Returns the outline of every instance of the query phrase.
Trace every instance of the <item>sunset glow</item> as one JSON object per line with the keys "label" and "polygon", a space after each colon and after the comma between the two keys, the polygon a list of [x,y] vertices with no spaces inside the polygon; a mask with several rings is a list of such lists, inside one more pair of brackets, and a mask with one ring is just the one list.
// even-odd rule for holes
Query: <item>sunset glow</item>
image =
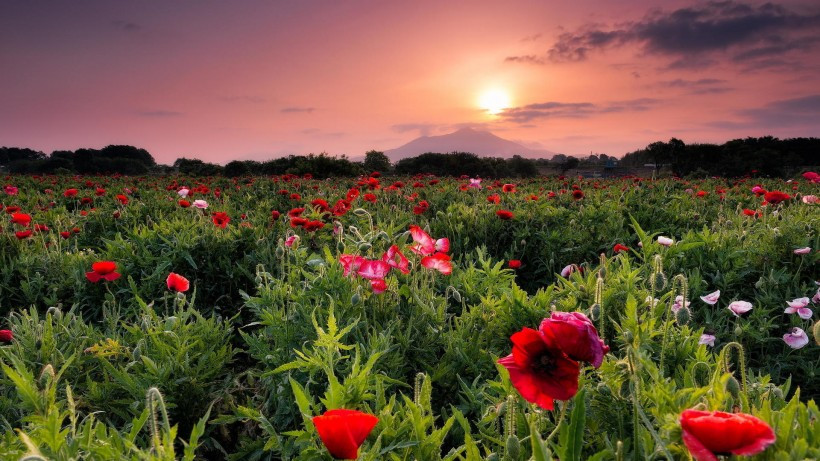
{"label": "sunset glow", "polygon": [[326,152],[360,158],[367,150],[390,150],[420,136],[447,134],[467,125],[536,148],[573,155],[588,155],[590,151],[619,155],[674,136],[688,143],[721,142],[740,137],[769,135],[783,137],[820,136],[820,5],[814,0],[703,2],[697,0],[590,2],[475,1],[468,8],[453,2],[271,2],[266,0],[179,2],[87,2],[4,2],[0,16],[0,53],[4,67],[0,97],[0,145],[26,146],[45,151],[122,144],[142,146],[165,164],[185,155],[223,164],[232,159],[267,159],[284,155]]}

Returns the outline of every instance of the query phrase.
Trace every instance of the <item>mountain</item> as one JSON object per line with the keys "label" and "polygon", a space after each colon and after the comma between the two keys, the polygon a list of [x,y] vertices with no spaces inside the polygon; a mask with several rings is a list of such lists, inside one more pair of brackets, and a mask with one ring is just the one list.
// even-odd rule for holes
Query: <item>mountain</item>
{"label": "mountain", "polygon": [[452,133],[436,136],[421,136],[399,147],[384,152],[393,163],[404,158],[412,157],[429,152],[443,153],[456,152],[469,152],[484,157],[511,157],[516,154],[526,158],[550,158],[557,154],[553,151],[531,149],[512,141],[504,139],[486,131],[482,131],[469,128],[463,128]]}

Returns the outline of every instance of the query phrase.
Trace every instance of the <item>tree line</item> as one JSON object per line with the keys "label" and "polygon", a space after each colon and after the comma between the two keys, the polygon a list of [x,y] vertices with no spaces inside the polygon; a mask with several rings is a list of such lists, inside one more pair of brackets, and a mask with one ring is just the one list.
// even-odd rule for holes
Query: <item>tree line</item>
{"label": "tree line", "polygon": [[[614,163],[615,157],[600,153],[581,158],[559,154],[550,159],[527,159],[517,155],[510,158],[480,157],[469,152],[429,153],[403,159],[392,165],[385,153],[374,150],[367,152],[363,161],[354,161],[344,156],[337,157],[324,154],[295,155],[263,161],[235,160],[223,166],[193,158],[179,158],[171,165],[159,165],[147,150],[128,145],[110,145],[100,149],[57,150],[48,155],[28,148],[0,147],[0,171],[21,174],[120,174],[129,175],[182,173],[187,175],[235,177],[249,175],[311,174],[317,178],[340,176],[352,177],[377,171],[412,175],[426,173],[447,176],[469,175],[487,178],[510,177],[531,177],[539,175],[539,167],[552,166],[564,171],[575,168],[590,169],[610,168]],[[679,176],[720,176],[735,177],[749,175],[784,177],[799,173],[801,169],[820,165],[820,138],[793,138],[781,140],[770,136],[756,138],[735,139],[720,145],[701,143],[687,145],[677,138],[651,143],[645,148],[626,154],[619,162],[620,167],[644,167],[649,164],[657,169],[668,170]]]}
{"label": "tree line", "polygon": [[673,138],[666,142],[659,141],[650,144],[645,148],[627,154],[619,161],[622,166],[638,166],[653,165],[656,169],[669,168],[675,175],[696,177],[715,176],[736,177],[750,175],[776,177],[785,177],[794,175],[804,168],[820,165],[820,138],[793,138],[781,140],[770,136],[757,138],[734,139],[723,144],[698,143],[686,145],[683,141]]}

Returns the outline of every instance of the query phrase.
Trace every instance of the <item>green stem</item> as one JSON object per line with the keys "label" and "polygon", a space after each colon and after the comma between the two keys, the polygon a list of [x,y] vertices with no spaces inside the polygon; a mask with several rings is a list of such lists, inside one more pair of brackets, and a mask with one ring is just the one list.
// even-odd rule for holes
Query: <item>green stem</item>
{"label": "green stem", "polygon": [[555,422],[555,427],[548,436],[545,442],[547,446],[552,439],[559,431],[561,422],[564,420],[569,404],[569,401],[565,401],[561,408],[560,414],[559,415]]}

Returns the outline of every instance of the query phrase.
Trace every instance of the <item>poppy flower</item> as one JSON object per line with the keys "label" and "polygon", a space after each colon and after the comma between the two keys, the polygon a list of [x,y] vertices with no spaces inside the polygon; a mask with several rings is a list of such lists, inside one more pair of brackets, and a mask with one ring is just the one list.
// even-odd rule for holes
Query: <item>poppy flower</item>
{"label": "poppy flower", "polygon": [[281,215],[281,213],[280,212],[276,210],[272,210],[271,213],[271,219],[274,220],[278,220]]}
{"label": "poppy flower", "polygon": [[799,255],[803,255],[808,254],[811,252],[811,248],[809,247],[802,247],[804,248],[795,249],[793,252],[794,254]]}
{"label": "poppy flower", "polygon": [[816,183],[820,182],[820,174],[819,174],[815,172],[806,172],[802,174],[803,177],[811,182]]}
{"label": "poppy flower", "polygon": [[326,411],[323,415],[313,417],[312,421],[318,433],[320,438],[330,454],[337,459],[357,459],[359,448],[379,421],[379,419],[375,416],[354,410],[340,409]]}
{"label": "poppy flower", "polygon": [[502,191],[506,193],[516,192],[516,186],[512,184],[504,184],[502,187]]}
{"label": "poppy flower", "polygon": [[352,273],[357,273],[360,267],[366,261],[366,258],[356,255],[347,254],[343,254],[338,258],[343,268],[343,275],[346,276]]}
{"label": "poppy flower", "polygon": [[301,215],[305,210],[305,208],[301,207],[297,207],[299,208],[295,208],[291,209],[288,213],[288,216],[292,218],[296,217],[300,217]]}
{"label": "poppy flower", "polygon": [[366,259],[360,263],[359,268],[356,273],[363,278],[370,280],[379,279],[383,279],[388,273],[391,267],[388,263],[381,260],[368,260]]}
{"label": "poppy flower", "polygon": [[446,253],[438,252],[431,256],[426,256],[421,259],[421,264],[424,268],[437,270],[445,275],[450,275],[452,272],[452,263],[450,262],[450,258]]}
{"label": "poppy flower", "polygon": [[86,276],[89,281],[96,283],[101,280],[112,281],[117,280],[122,275],[116,272],[117,266],[115,262],[107,261],[100,261],[92,264],[92,271],[86,273]]}
{"label": "poppy flower", "polygon": [[806,195],[801,198],[801,199],[803,203],[807,204],[811,204],[820,203],[820,199],[818,199],[818,197],[814,195]]}
{"label": "poppy flower", "polygon": [[736,316],[739,317],[739,316],[748,312],[753,309],[753,305],[746,301],[735,301],[731,303],[726,307]]}
{"label": "poppy flower", "polygon": [[222,228],[226,228],[230,221],[230,217],[224,212],[215,212],[212,217],[212,220],[215,226]]}
{"label": "poppy flower", "polygon": [[387,290],[387,285],[384,279],[375,279],[370,281],[371,289],[374,294],[380,294]]}
{"label": "poppy flower", "polygon": [[65,196],[63,197],[74,197],[78,194],[78,190],[75,188],[70,188],[66,190],[65,190],[63,195]]}
{"label": "poppy flower", "polygon": [[503,210],[498,210],[497,209],[496,214],[500,219],[504,220],[508,220],[513,219],[514,215],[511,211],[505,210],[501,209]]}
{"label": "poppy flower", "polygon": [[746,208],[747,209],[743,209],[743,213],[745,216],[754,217],[758,217],[760,216],[760,212]]}
{"label": "poppy flower", "polygon": [[712,334],[703,333],[700,337],[698,344],[702,344],[707,345],[711,347],[714,347],[714,343],[716,339],[716,337]]}
{"label": "poppy flower", "polygon": [[490,203],[499,204],[500,202],[500,196],[496,194],[492,194],[492,195],[487,196],[487,201]]}
{"label": "poppy flower", "polygon": [[15,235],[18,240],[22,240],[27,238],[31,236],[33,231],[29,230],[24,230],[26,231],[19,231],[15,232]]}
{"label": "poppy flower", "polygon": [[325,223],[321,221],[315,220],[313,221],[309,221],[307,222],[303,225],[303,229],[308,232],[313,232],[323,228],[325,225]]}
{"label": "poppy flower", "polygon": [[363,195],[363,199],[368,202],[375,203],[377,200],[377,196],[371,193],[367,193]]}
{"label": "poppy flower", "polygon": [[201,199],[193,201],[193,206],[200,209],[207,209],[209,205],[208,205],[207,201]]}
{"label": "poppy flower", "polygon": [[481,181],[483,181],[479,178],[470,178],[468,187],[473,188],[481,189]]}
{"label": "poppy flower", "polygon": [[411,236],[415,244],[410,249],[415,253],[425,256],[430,255],[437,251],[444,252],[449,252],[449,239],[445,238],[434,240],[433,238],[417,225],[411,225],[410,230]]}
{"label": "poppy flower", "polygon": [[664,246],[671,246],[674,242],[674,240],[668,237],[663,236],[659,236],[657,239],[658,243]]}
{"label": "poppy flower", "polygon": [[407,258],[402,254],[397,245],[392,245],[382,257],[382,261],[386,262],[388,265],[401,271],[402,273],[407,274],[410,272],[409,267],[409,262]]}
{"label": "poppy flower", "polygon": [[584,193],[582,190],[578,189],[574,190],[573,189],[572,195],[575,200],[579,200],[584,198]]}
{"label": "poppy flower", "polygon": [[801,319],[807,320],[812,318],[813,314],[812,310],[807,307],[810,301],[808,297],[802,297],[787,302],[788,307],[785,309],[784,313],[788,314],[792,314],[797,313]]}
{"label": "poppy flower", "polygon": [[70,238],[71,234],[70,232],[66,231],[62,231],[58,234],[64,239],[66,239]]}
{"label": "poppy flower", "polygon": [[710,305],[715,305],[717,302],[721,294],[720,290],[716,290],[716,291],[700,297],[703,301],[704,302]]}
{"label": "poppy flower", "polygon": [[6,185],[4,188],[4,192],[8,195],[13,196],[13,195],[17,195],[19,190],[16,186]]}
{"label": "poppy flower", "polygon": [[623,252],[628,252],[629,248],[626,246],[622,244],[618,243],[613,248],[613,252],[616,254]]}
{"label": "poppy flower", "polygon": [[579,273],[583,273],[583,269],[579,266],[576,264],[569,264],[562,269],[560,273],[561,277],[567,278],[574,272],[578,271]]}
{"label": "poppy flower", "polygon": [[764,193],[764,200],[769,203],[773,204],[777,204],[791,199],[789,195],[780,191],[772,191]]}
{"label": "poppy flower", "polygon": [[306,218],[300,217],[292,217],[294,218],[290,218],[290,225],[292,228],[301,227],[308,223],[310,221]]}
{"label": "poppy flower", "polygon": [[27,227],[30,225],[32,219],[30,215],[23,213],[12,213],[11,216],[11,223]]}
{"label": "poppy flower", "polygon": [[188,279],[178,274],[171,272],[166,279],[166,283],[169,290],[179,292],[185,292],[189,290],[190,284]]}
{"label": "poppy flower", "polygon": [[284,242],[285,246],[290,247],[288,248],[292,247],[295,242],[300,238],[296,235],[290,235]]}
{"label": "poppy flower", "polygon": [[191,203],[187,200],[183,199],[181,199],[178,201],[178,205],[183,208],[187,208],[191,206]]}
{"label": "poppy flower", "polygon": [[191,191],[187,188],[182,187],[177,193],[180,198],[186,198],[189,196],[190,192]]}
{"label": "poppy flower", "polygon": [[521,267],[521,261],[516,259],[515,259],[508,261],[508,267],[512,269],[517,269]]}
{"label": "poppy flower", "polygon": [[129,201],[129,200],[125,195],[119,194],[117,196],[116,194],[116,199],[123,205],[127,205]]}
{"label": "poppy flower", "polygon": [[526,327],[512,335],[513,349],[510,355],[497,361],[509,371],[511,382],[525,400],[551,411],[554,407],[554,399],[567,400],[577,394],[580,365],[561,350],[555,335],[549,325],[543,321],[538,331]]}
{"label": "poppy flower", "polygon": [[13,332],[10,330],[0,330],[0,343],[10,343],[13,339]]}
{"label": "poppy flower", "polygon": [[792,349],[799,349],[803,347],[809,343],[809,339],[805,331],[798,327],[793,327],[788,334],[783,335],[783,339]]}
{"label": "poppy flower", "polygon": [[775,442],[776,437],[772,429],[767,423],[752,415],[741,413],[728,413],[717,411],[712,412],[689,409],[682,412],[680,419],[683,441],[695,461],[718,461],[717,454],[751,455],[759,453]]}

